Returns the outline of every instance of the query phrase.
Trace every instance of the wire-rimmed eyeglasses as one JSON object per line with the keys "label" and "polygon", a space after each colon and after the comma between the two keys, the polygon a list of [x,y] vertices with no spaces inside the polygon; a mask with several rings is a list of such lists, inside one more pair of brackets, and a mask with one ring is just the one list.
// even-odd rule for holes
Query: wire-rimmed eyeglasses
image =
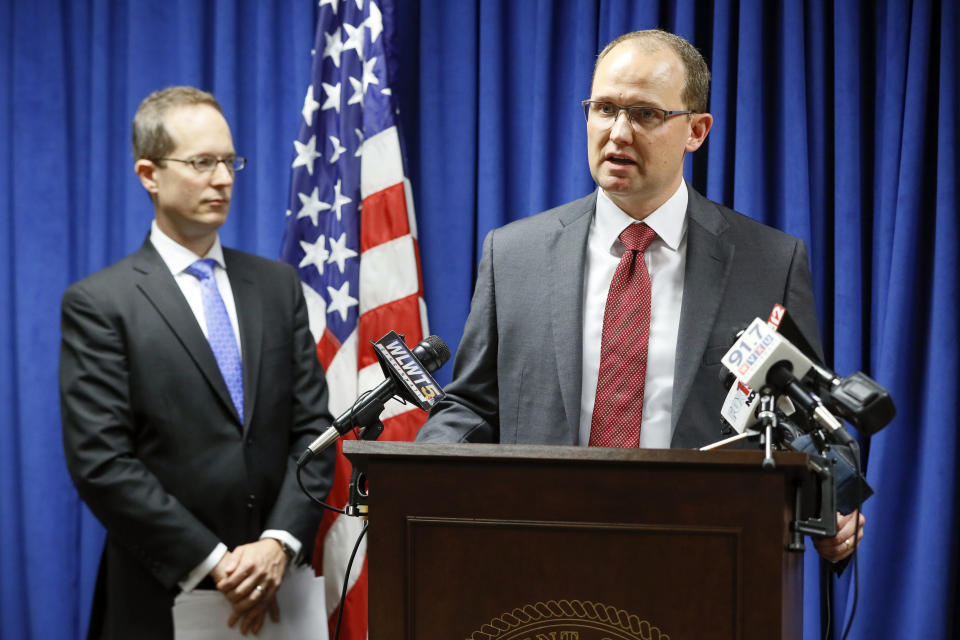
{"label": "wire-rimmed eyeglasses", "polygon": [[206,173],[214,171],[221,161],[231,174],[244,168],[246,163],[246,157],[235,156],[219,157],[208,155],[201,155],[187,159],[165,158],[157,158],[156,161],[172,161],[191,165],[194,170],[200,173]]}
{"label": "wire-rimmed eyeglasses", "polygon": [[667,110],[646,105],[624,106],[607,101],[595,101],[590,99],[581,101],[586,121],[600,127],[607,128],[612,127],[618,118],[621,111],[626,111],[630,123],[635,126],[647,129],[652,129],[663,125],[669,116],[697,113],[691,110]]}

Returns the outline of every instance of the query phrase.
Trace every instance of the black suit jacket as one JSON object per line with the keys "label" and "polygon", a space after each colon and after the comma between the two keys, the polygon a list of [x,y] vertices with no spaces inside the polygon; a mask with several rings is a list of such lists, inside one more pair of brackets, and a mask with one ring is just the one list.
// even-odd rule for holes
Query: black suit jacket
{"label": "black suit jacket", "polygon": [[[476,287],[463,337],[456,354],[453,380],[446,388],[446,398],[435,406],[416,440],[579,445],[582,350],[583,285],[587,238],[598,195],[594,194],[492,231],[485,239]],[[687,252],[673,391],[672,447],[695,448],[721,439],[719,412],[726,392],[718,378],[721,358],[733,342],[734,334],[756,317],[766,318],[776,302],[784,305],[816,348],[820,349],[806,249],[802,241],[719,205],[688,188]]]}
{"label": "black suit jacket", "polygon": [[[243,361],[245,416],[238,417],[207,340],[168,268],[148,240],[135,254],[69,287],[63,297],[60,378],[64,446],[68,468],[82,498],[108,530],[90,629],[90,637],[172,638],[171,607],[177,584],[221,542],[230,548],[256,540],[264,529],[284,529],[302,541],[307,559],[322,512],[301,492],[294,473],[297,455],[332,422],[327,410],[327,391],[309,328],[300,282],[289,265],[224,248],[224,257],[237,311]],[[327,495],[333,478],[333,450],[304,470],[305,484],[319,497]]]}

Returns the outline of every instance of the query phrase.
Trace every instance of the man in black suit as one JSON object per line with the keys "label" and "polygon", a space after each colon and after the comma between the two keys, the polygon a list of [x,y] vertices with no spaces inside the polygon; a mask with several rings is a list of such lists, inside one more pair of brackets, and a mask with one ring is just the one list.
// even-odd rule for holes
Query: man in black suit
{"label": "man in black suit", "polygon": [[[492,231],[485,240],[472,305],[455,361],[454,378],[416,440],[615,446],[698,447],[720,440],[719,415],[725,392],[718,379],[721,359],[737,331],[757,316],[766,318],[776,302],[784,305],[815,344],[819,344],[810,274],[804,242],[706,199],[683,181],[683,159],[703,144],[714,120],[707,110],[710,73],[700,53],[683,38],[658,30],[628,33],[610,43],[598,56],[589,100],[584,101],[590,170],[599,189],[589,196]],[[823,557],[836,561],[852,553],[855,518],[842,517],[837,538],[815,542]],[[649,273],[644,295],[630,283],[638,263]],[[647,235],[645,249],[630,249],[624,234]],[[635,431],[611,440],[596,433],[616,433],[621,424]],[[644,304],[623,306],[623,298],[646,296]],[[608,340],[608,317],[618,322]],[[640,263],[624,262],[638,250]]]}
{"label": "man in black suit", "polygon": [[[217,230],[226,221],[235,173],[246,162],[235,154],[230,130],[213,95],[186,86],[151,93],[141,104],[133,121],[135,171],[154,204],[155,218],[147,241],[133,255],[68,287],[63,298],[60,379],[64,445],[68,467],[81,496],[108,531],[91,616],[90,638],[172,638],[172,605],[177,591],[216,586],[232,604],[231,626],[239,621],[244,631],[259,631],[267,614],[278,616],[274,594],[295,558],[308,559],[321,512],[298,487],[295,460],[308,444],[330,425],[326,385],[316,357],[300,281],[288,265],[221,247]],[[333,479],[333,450],[303,472],[306,487],[319,498],[327,494]]]}

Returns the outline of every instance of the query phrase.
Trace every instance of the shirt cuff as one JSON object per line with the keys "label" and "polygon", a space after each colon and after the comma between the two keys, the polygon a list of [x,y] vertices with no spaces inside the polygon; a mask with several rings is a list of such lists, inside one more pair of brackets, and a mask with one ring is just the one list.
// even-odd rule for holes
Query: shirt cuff
{"label": "shirt cuff", "polygon": [[274,530],[266,530],[261,534],[260,539],[268,538],[272,538],[277,540],[289,547],[293,552],[293,556],[290,560],[291,567],[299,557],[302,546],[301,542],[289,532],[282,530]]}
{"label": "shirt cuff", "polygon": [[190,592],[212,571],[228,551],[227,547],[223,543],[219,543],[212,552],[181,581],[178,584],[183,592]]}

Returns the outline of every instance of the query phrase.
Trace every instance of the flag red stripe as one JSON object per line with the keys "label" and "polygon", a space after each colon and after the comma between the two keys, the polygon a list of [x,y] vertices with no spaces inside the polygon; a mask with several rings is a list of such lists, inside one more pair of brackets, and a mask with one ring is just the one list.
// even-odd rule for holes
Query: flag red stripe
{"label": "flag red stripe", "polygon": [[386,441],[411,441],[415,438],[416,434],[427,418],[427,413],[417,410],[412,410],[384,420],[385,429],[383,434],[379,439]]}
{"label": "flag red stripe", "polygon": [[322,366],[325,371],[329,370],[329,366],[340,348],[341,344],[337,338],[326,328],[324,332],[316,346],[317,354]]}
{"label": "flag red stripe", "polygon": [[[362,556],[358,554],[354,562],[363,562],[361,572],[353,587],[348,591],[345,601],[340,604],[345,608],[341,625],[340,640],[366,640],[367,636],[368,584],[368,565],[367,556]],[[328,612],[328,620],[329,638],[334,638],[336,623],[340,606]]]}
{"label": "flag red stripe", "polygon": [[361,234],[360,243],[361,253],[371,248],[402,236],[410,234],[409,220],[406,205],[406,198],[403,183],[399,183],[364,198],[361,213]]}
{"label": "flag red stripe", "polygon": [[405,336],[405,341],[408,346],[413,347],[424,338],[421,327],[419,298],[421,294],[417,293],[391,302],[366,312],[359,318],[358,333],[359,340],[358,351],[358,368],[363,368],[377,362],[373,349],[369,342],[373,340],[378,340],[391,330]]}
{"label": "flag red stripe", "polygon": [[413,241],[414,254],[418,278],[418,290],[420,297],[423,297],[424,289],[420,255],[419,250],[419,244],[417,238],[414,236]]}

